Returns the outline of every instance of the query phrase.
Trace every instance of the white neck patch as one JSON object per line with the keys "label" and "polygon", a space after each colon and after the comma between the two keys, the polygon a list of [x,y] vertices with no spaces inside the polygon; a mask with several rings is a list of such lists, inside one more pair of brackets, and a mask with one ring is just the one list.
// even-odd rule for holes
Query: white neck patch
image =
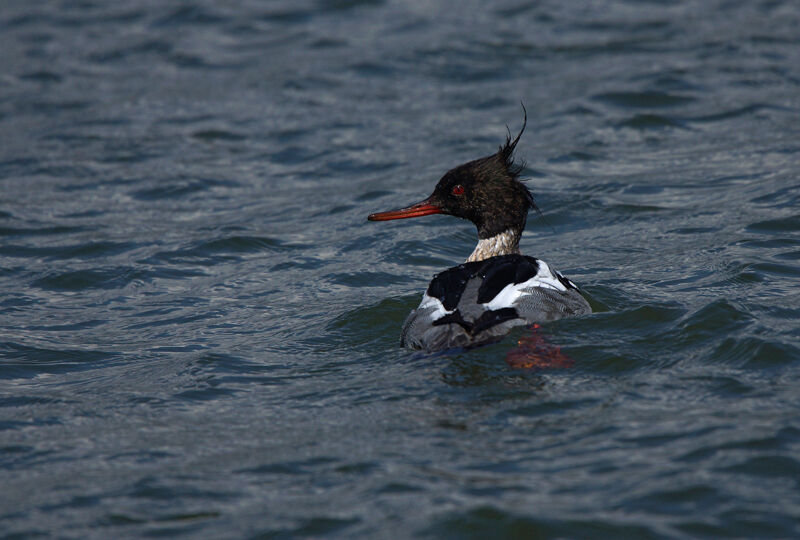
{"label": "white neck patch", "polygon": [[483,260],[495,256],[513,254],[519,254],[519,235],[511,229],[507,230],[493,237],[479,240],[478,244],[473,252],[465,262],[473,262]]}

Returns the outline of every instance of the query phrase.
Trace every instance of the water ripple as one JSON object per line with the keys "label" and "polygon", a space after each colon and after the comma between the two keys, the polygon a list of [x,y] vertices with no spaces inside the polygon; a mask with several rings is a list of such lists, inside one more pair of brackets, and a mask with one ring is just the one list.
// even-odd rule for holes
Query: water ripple
{"label": "water ripple", "polygon": [[[646,3],[394,2],[367,0],[217,4],[202,0],[193,3],[5,2],[0,13],[0,289],[0,479],[7,496],[0,503],[0,527],[6,536],[116,536],[400,538],[412,537],[800,537],[798,381],[800,365],[800,247],[798,11],[791,2]],[[595,313],[540,325],[535,334],[572,360],[571,368],[535,371],[509,368],[504,357],[534,330],[521,327],[490,347],[428,355],[399,348],[399,328],[434,274],[465,259],[475,245],[475,227],[447,215],[375,225],[366,215],[422,199],[450,167],[494,152],[521,121],[520,100],[528,110],[528,126],[515,155],[546,219],[532,213],[521,246],[582,285]]]}

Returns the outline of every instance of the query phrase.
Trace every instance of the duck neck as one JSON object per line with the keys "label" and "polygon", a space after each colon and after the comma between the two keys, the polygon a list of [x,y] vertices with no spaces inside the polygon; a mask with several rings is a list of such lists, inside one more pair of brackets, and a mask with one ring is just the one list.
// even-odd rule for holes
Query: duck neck
{"label": "duck neck", "polygon": [[479,239],[478,243],[473,252],[465,262],[472,262],[479,261],[496,256],[512,254],[519,254],[519,243],[521,232],[513,229],[509,229],[489,238]]}

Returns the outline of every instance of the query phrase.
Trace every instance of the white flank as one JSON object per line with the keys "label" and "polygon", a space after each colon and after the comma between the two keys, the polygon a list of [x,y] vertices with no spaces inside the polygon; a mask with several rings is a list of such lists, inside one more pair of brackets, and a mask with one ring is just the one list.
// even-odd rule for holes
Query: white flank
{"label": "white flank", "polygon": [[430,315],[433,321],[437,320],[446,315],[453,313],[454,310],[446,310],[442,303],[439,299],[430,296],[425,293],[424,292],[422,301],[417,309],[422,310],[431,308],[435,309]]}
{"label": "white flank", "polygon": [[535,278],[532,278],[524,283],[514,284],[512,283],[507,285],[489,302],[482,304],[487,310],[496,310],[512,306],[515,301],[523,294],[523,289],[528,288]]}
{"label": "white flank", "polygon": [[535,276],[524,282],[516,284],[511,283],[507,285],[489,302],[482,304],[486,309],[492,310],[496,310],[513,306],[519,297],[527,293],[529,289],[536,288],[544,288],[562,291],[567,291],[566,287],[562,284],[552,272],[547,263],[538,260],[539,268]]}
{"label": "white flank", "polygon": [[531,286],[549,288],[561,291],[567,291],[566,287],[562,284],[554,274],[548,265],[548,264],[543,261],[539,260],[539,269],[536,276],[529,281],[537,280],[539,283]]}

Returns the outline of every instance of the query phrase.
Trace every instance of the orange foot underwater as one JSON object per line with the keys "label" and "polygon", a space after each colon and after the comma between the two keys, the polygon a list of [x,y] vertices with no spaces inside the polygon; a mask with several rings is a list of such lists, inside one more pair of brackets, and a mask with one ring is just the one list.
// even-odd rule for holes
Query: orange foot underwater
{"label": "orange foot underwater", "polygon": [[506,356],[506,361],[511,367],[521,369],[558,369],[569,368],[574,365],[574,360],[563,354],[559,347],[550,344],[536,331],[540,328],[540,324],[534,324],[530,327],[531,335],[521,338],[518,342],[517,347],[508,352]]}

